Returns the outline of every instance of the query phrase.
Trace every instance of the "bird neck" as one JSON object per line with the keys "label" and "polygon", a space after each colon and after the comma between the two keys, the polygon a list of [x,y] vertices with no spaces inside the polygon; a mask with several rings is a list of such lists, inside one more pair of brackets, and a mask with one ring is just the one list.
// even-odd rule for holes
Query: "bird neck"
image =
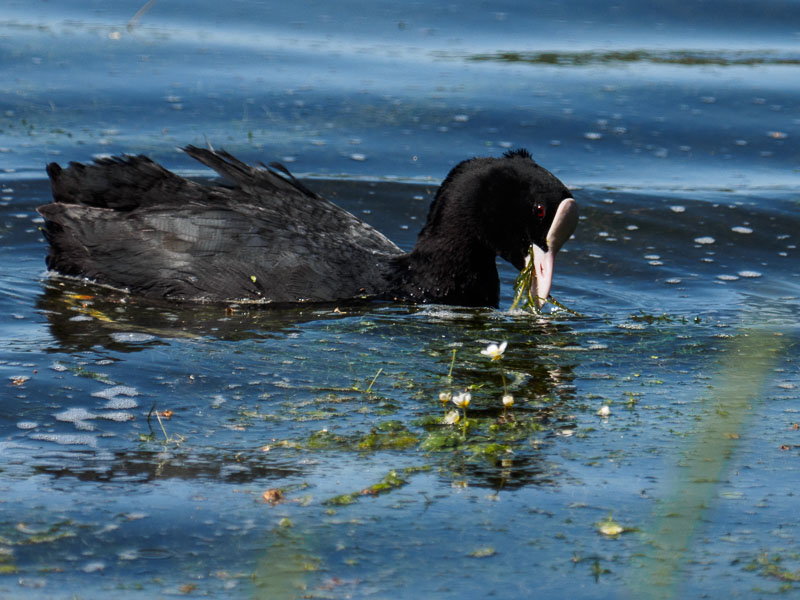
{"label": "bird neck", "polygon": [[394,266],[395,275],[394,286],[396,295],[403,299],[423,303],[438,303],[468,306],[497,306],[499,299],[499,279],[495,262],[495,253],[487,247],[472,240],[462,240],[458,243],[434,236],[422,235],[411,252],[396,259]]}

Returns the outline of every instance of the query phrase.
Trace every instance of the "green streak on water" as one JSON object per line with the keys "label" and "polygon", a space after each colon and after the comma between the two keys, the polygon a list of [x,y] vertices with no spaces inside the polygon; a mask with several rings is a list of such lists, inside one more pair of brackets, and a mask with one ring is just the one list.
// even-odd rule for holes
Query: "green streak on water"
{"label": "green streak on water", "polygon": [[705,401],[705,414],[701,416],[695,435],[681,458],[671,488],[671,494],[657,507],[653,525],[644,532],[647,549],[642,557],[634,563],[629,591],[629,597],[643,599],[666,599],[682,597],[680,585],[684,579],[683,566],[692,556],[692,541],[706,511],[715,500],[719,483],[724,477],[729,460],[737,445],[741,433],[745,431],[752,412],[753,403],[758,402],[775,361],[787,344],[783,338],[768,330],[751,328],[738,335],[716,378],[711,397]]}
{"label": "green streak on water", "polygon": [[527,52],[505,51],[467,56],[468,60],[486,62],[526,63],[536,65],[579,66],[620,63],[644,63],[692,66],[753,66],[772,65],[795,66],[800,65],[800,57],[791,55],[779,54],[771,50],[764,50],[749,52],[737,52],[697,51],[688,50],[659,52],[641,49],[624,51],[546,52]]}

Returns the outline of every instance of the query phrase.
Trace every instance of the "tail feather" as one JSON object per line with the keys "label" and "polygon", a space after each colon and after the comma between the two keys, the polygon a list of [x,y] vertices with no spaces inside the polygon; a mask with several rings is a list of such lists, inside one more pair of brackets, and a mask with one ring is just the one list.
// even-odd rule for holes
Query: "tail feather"
{"label": "tail feather", "polygon": [[247,191],[255,192],[259,189],[275,192],[292,193],[300,193],[311,198],[322,199],[317,194],[307,188],[294,177],[287,168],[278,163],[271,163],[269,167],[259,168],[251,166],[239,160],[224,150],[217,151],[189,145],[182,149],[190,156],[238,185]]}
{"label": "tail feather", "polygon": [[56,163],[47,164],[46,170],[51,181],[53,197],[57,203],[73,204],[127,211],[148,203],[148,199],[155,201],[163,201],[164,196],[169,196],[186,187],[189,182],[165,169],[145,156],[126,156],[97,159],[92,165],[73,162],[65,169]]}

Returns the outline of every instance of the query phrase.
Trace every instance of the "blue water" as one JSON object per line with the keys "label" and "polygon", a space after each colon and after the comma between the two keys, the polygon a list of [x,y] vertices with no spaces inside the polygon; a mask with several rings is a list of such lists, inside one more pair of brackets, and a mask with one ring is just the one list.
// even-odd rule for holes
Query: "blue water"
{"label": "blue water", "polygon": [[[800,2],[557,2],[469,4],[191,2],[4,1],[0,10],[0,465],[0,596],[11,598],[156,598],[180,595],[234,598],[373,598],[548,597],[607,598],[766,597],[798,594],[800,539],[796,515],[800,367],[800,264],[798,257],[800,154]],[[553,295],[581,317],[561,311],[538,317],[509,310],[515,271],[503,262],[500,310],[381,305],[353,308],[312,307],[275,311],[156,305],[46,273],[37,207],[50,199],[43,165],[119,153],[145,153],[186,176],[211,176],[176,148],[190,143],[223,148],[250,162],[280,160],[317,190],[375,226],[404,248],[411,247],[436,187],[454,163],[523,146],[574,189],[583,220],[557,260]],[[439,391],[471,388],[470,431],[443,424]],[[479,353],[489,342],[509,341],[503,360],[491,364]],[[626,531],[604,536],[597,525],[611,515]],[[505,384],[516,400],[508,421],[499,402]]]}

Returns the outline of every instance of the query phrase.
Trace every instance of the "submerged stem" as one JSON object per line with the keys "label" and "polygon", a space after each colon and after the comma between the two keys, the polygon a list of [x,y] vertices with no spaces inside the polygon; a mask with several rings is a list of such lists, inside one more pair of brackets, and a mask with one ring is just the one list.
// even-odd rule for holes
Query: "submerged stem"
{"label": "submerged stem", "polygon": [[369,385],[365,391],[366,395],[370,393],[373,386],[379,376],[382,372],[383,368],[379,368],[377,372]]}
{"label": "submerged stem", "polygon": [[158,412],[159,411],[155,411],[155,415],[157,419],[162,431],[165,438],[165,440],[168,444],[171,441],[169,437],[161,420],[161,418]]}

